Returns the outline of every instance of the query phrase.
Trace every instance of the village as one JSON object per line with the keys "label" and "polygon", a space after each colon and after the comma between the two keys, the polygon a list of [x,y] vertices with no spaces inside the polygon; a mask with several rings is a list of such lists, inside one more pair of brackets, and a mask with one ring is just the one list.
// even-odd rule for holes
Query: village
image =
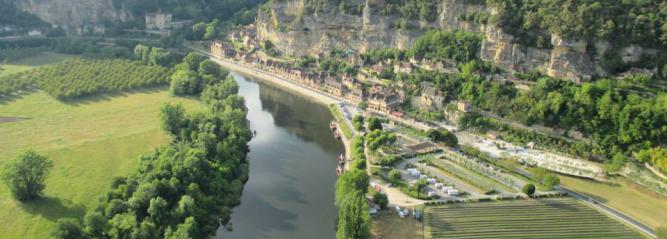
{"label": "village", "polygon": [[[212,42],[210,46],[211,55],[215,58],[233,62],[285,80],[292,84],[324,95],[336,101],[335,108],[342,113],[336,122],[332,122],[331,127],[336,137],[346,141],[346,147],[351,147],[349,142],[354,137],[363,137],[367,132],[354,130],[354,117],[366,118],[375,117],[382,119],[382,130],[398,137],[394,142],[366,152],[373,189],[388,194],[390,205],[413,207],[420,204],[451,200],[465,201],[525,197],[521,190],[523,186],[531,182],[529,168],[542,167],[556,172],[590,178],[600,177],[604,172],[599,165],[569,156],[536,149],[533,142],[526,145],[515,145],[504,141],[495,131],[482,135],[458,130],[456,120],[464,114],[475,110],[466,101],[444,102],[444,95],[431,83],[422,83],[417,86],[419,94],[413,95],[406,94],[408,86],[398,83],[390,85],[379,77],[384,72],[409,73],[418,68],[446,72],[458,72],[451,62],[435,62],[414,58],[407,62],[382,62],[368,66],[361,66],[358,74],[331,74],[298,66],[287,60],[270,56],[256,40],[254,25],[249,25],[230,33],[226,39]],[[511,168],[493,164],[470,155],[457,148],[451,148],[439,142],[435,142],[425,135],[426,130],[444,130],[454,132],[460,144],[473,146],[493,158],[511,164]],[[408,116],[399,110],[399,106],[408,102],[415,107],[431,111],[440,111],[447,116],[446,120],[434,122],[422,121]],[[340,174],[350,167],[351,158],[349,154],[339,157],[340,167],[336,169]],[[349,52],[345,58],[349,65],[363,64],[359,56]],[[557,188],[539,188],[537,195],[561,195]],[[393,168],[400,171],[400,182],[389,180],[389,173]],[[408,189],[421,180],[428,183],[415,194]],[[382,158],[392,158],[402,159],[386,165],[379,163]],[[314,60],[326,59],[325,54],[318,54]],[[401,184],[409,187],[399,187],[393,184]]]}
{"label": "village", "polygon": [[[438,205],[459,202],[504,201],[510,199],[571,196],[645,232],[645,227],[618,211],[590,197],[559,184],[557,174],[605,182],[606,173],[602,164],[586,160],[532,142],[516,144],[504,139],[502,133],[493,131],[482,132],[460,129],[458,122],[465,114],[477,113],[493,118],[497,116],[476,108],[464,100],[446,101],[443,92],[431,83],[423,82],[415,84],[384,79],[382,75],[429,71],[457,73],[461,70],[452,63],[431,61],[414,57],[405,62],[382,61],[367,66],[359,55],[350,50],[317,54],[313,57],[295,58],[281,57],[272,50],[270,42],[257,42],[253,24],[233,30],[225,39],[187,47],[210,57],[222,65],[241,73],[250,75],[301,93],[328,105],[336,120],[330,126],[335,137],[344,143],[347,153],[338,157],[339,166],[335,170],[339,175],[352,168],[362,168],[358,158],[364,159],[363,167],[371,177],[369,189],[374,192],[367,196],[371,215],[394,214],[401,218],[421,219],[427,208],[423,205]],[[332,58],[354,67],[356,71],[328,72],[313,66],[312,62],[330,62]],[[525,90],[535,82],[526,82],[503,73],[495,73],[487,77],[494,80],[511,82],[518,90]],[[451,133],[458,141],[455,147],[429,137],[432,131]],[[426,118],[405,109],[418,109],[420,113],[441,114],[442,118],[435,120]],[[382,122],[379,130],[369,130],[371,118]],[[386,195],[387,202],[379,204],[374,195]],[[534,184],[536,191],[527,196],[525,188]],[[539,127],[527,129],[549,134],[554,133]],[[363,156],[355,155],[355,147],[363,148]],[[369,144],[369,140],[380,141],[379,145]],[[387,217],[383,216],[379,223],[385,223]]]}

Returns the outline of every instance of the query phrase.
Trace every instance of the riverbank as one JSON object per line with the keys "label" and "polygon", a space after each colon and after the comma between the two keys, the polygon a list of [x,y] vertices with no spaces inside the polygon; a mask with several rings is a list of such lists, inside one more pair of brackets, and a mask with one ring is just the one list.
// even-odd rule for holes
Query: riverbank
{"label": "riverbank", "polygon": [[258,69],[242,65],[228,60],[211,57],[210,59],[217,63],[227,70],[231,71],[257,79],[261,80],[272,85],[280,87],[287,90],[309,98],[326,106],[337,103],[339,101],[332,97],[320,93],[314,90],[306,88],[288,81],[279,77]]}
{"label": "riverbank", "polygon": [[[276,76],[258,69],[242,65],[232,61],[211,57],[210,59],[214,61],[227,70],[251,77],[292,92],[299,95],[306,97],[313,100],[318,103],[322,104],[327,107],[333,105],[338,108],[337,104],[339,100],[308,88],[298,85]],[[347,137],[341,132],[341,140],[345,149],[345,158],[351,157],[351,148],[350,143],[351,137]],[[346,122],[338,122],[343,124],[350,125]],[[348,167],[349,163],[346,163],[346,170]],[[347,121],[344,119],[336,119],[339,120]],[[333,116],[335,112],[331,112]]]}

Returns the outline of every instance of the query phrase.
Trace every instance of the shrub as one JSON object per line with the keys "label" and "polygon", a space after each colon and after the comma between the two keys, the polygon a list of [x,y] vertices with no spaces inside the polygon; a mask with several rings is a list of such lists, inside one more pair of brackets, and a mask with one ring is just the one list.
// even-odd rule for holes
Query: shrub
{"label": "shrub", "polygon": [[534,194],[536,189],[534,185],[532,184],[526,184],[523,188],[523,190],[522,190],[526,195],[531,196]]}

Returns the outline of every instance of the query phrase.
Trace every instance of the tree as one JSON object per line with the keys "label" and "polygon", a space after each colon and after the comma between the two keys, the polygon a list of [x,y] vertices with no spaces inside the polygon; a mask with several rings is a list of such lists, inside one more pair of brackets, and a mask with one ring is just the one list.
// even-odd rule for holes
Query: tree
{"label": "tree", "polygon": [[412,188],[417,192],[417,196],[419,196],[423,189],[427,187],[428,186],[428,182],[424,179],[420,179],[413,184]]}
{"label": "tree", "polygon": [[532,184],[528,184],[524,185],[522,192],[523,191],[526,195],[531,196],[535,193],[536,189],[534,185]]}
{"label": "tree", "polygon": [[353,169],[341,175],[338,179],[336,183],[336,200],[335,200],[338,205],[345,197],[347,195],[353,192],[357,191],[364,194],[367,192],[369,183],[369,178],[365,171],[357,169]]}
{"label": "tree", "polygon": [[204,36],[202,37],[206,40],[210,40],[215,38],[218,34],[217,26],[212,23],[211,23],[206,27]]}
{"label": "tree", "polygon": [[150,52],[151,51],[150,47],[141,44],[137,44],[134,49],[134,53],[137,59],[143,63],[143,64],[147,64],[149,62],[149,58]]}
{"label": "tree", "polygon": [[167,103],[161,107],[159,115],[162,129],[173,135],[178,136],[179,133],[182,127],[184,127],[187,122],[185,114],[185,108],[180,104],[175,104]]}
{"label": "tree", "polygon": [[357,131],[363,131],[364,125],[364,117],[361,115],[357,115],[353,117],[352,121],[354,126]]}
{"label": "tree", "polygon": [[217,78],[221,76],[222,75],[222,71],[219,65],[211,60],[206,60],[202,61],[199,65],[198,72],[201,75],[210,75]]}
{"label": "tree", "polygon": [[363,110],[367,110],[366,109],[368,106],[368,102],[366,101],[362,101],[358,103],[358,107]]}
{"label": "tree", "polygon": [[448,147],[456,147],[458,144],[458,140],[456,136],[456,135],[445,129],[429,129],[427,132],[427,136],[432,140],[436,142],[441,142],[445,143]]}
{"label": "tree", "polygon": [[52,161],[32,150],[30,150],[20,153],[19,153],[17,157],[7,162],[6,163],[3,170],[3,179],[10,189],[13,195],[21,201],[25,201],[33,199],[39,196],[45,187],[44,181],[53,165]]}
{"label": "tree", "polygon": [[370,238],[370,231],[371,223],[368,206],[363,192],[357,191],[353,191],[345,196],[339,204],[339,215],[338,226],[336,236],[337,239],[363,239]]}
{"label": "tree", "polygon": [[556,174],[552,173],[546,174],[543,180],[543,184],[547,187],[547,189],[551,190],[552,188],[560,183],[560,179],[559,178]]}
{"label": "tree", "polygon": [[388,198],[386,194],[379,192],[375,192],[373,196],[373,202],[378,205],[379,205],[381,209],[385,209],[387,207],[388,203]]}
{"label": "tree", "polygon": [[178,70],[172,75],[171,79],[170,88],[170,92],[175,95],[194,95],[199,93],[201,88],[200,79],[196,72],[187,70]]}
{"label": "tree", "polygon": [[397,185],[400,181],[402,177],[401,174],[400,170],[396,169],[392,169],[388,174],[389,179],[392,184]]}
{"label": "tree", "polygon": [[171,66],[174,62],[174,58],[170,52],[164,49],[157,47],[153,47],[150,51],[149,60],[148,58],[148,63],[155,65],[167,67]]}
{"label": "tree", "polygon": [[58,239],[84,239],[89,238],[81,227],[79,220],[72,218],[64,218],[58,220],[56,227],[52,233],[53,238]]}
{"label": "tree", "polygon": [[197,71],[200,67],[200,63],[206,59],[205,57],[199,54],[193,52],[189,52],[183,59],[183,63],[187,66],[189,70],[193,71]]}
{"label": "tree", "polygon": [[368,131],[381,130],[383,129],[382,124],[382,122],[376,117],[369,117],[368,120],[368,125],[367,127]]}
{"label": "tree", "polygon": [[195,40],[201,40],[203,39],[208,27],[206,23],[202,22],[201,22],[194,24],[192,28],[193,38]]}

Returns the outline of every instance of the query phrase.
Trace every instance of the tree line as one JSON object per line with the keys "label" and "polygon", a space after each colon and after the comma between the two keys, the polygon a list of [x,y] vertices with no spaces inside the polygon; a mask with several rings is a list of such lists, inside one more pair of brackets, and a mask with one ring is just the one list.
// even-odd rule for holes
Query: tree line
{"label": "tree line", "polygon": [[55,234],[56,238],[204,238],[213,236],[220,225],[224,225],[230,221],[233,206],[239,204],[243,186],[248,178],[248,163],[246,156],[249,151],[247,143],[252,137],[246,118],[247,111],[242,98],[237,95],[238,88],[232,76],[205,86],[199,96],[208,107],[207,111],[187,113],[182,105],[167,104],[162,107],[160,117],[162,127],[171,137],[171,142],[167,145],[157,148],[154,153],[140,157],[139,169],[133,175],[115,178],[108,192],[100,198],[100,204],[88,212],[82,222],[72,219],[59,220]]}
{"label": "tree line", "polygon": [[103,59],[72,59],[64,62],[10,75],[0,78],[0,96],[7,95],[20,90],[24,90],[35,87],[59,99],[70,99],[99,93],[120,91],[140,87],[163,84],[169,81],[170,69],[159,66],[148,66],[128,60],[118,59],[113,60]]}

